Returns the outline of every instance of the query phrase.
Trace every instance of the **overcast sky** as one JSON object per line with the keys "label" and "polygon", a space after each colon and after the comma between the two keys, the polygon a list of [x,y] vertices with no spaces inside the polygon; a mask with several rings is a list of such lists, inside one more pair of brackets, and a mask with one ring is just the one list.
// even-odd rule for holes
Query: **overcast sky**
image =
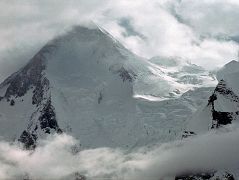
{"label": "overcast sky", "polygon": [[221,66],[232,59],[236,59],[239,46],[234,40],[239,39],[239,23],[237,23],[239,16],[239,0],[135,0],[66,0],[43,0],[39,1],[35,0],[0,0],[0,79],[16,70],[30,59],[31,56],[42,46],[53,37],[74,25],[92,21],[103,27],[128,48],[137,54],[144,57],[149,58],[153,56],[177,56],[211,69]]}

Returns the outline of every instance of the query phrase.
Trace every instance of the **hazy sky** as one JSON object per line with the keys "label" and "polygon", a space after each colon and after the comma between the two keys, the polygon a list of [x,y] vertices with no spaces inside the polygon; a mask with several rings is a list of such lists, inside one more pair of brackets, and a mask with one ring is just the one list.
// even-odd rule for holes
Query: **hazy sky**
{"label": "hazy sky", "polygon": [[15,70],[28,61],[33,54],[45,43],[56,35],[62,32],[73,25],[92,21],[103,27],[127,47],[137,54],[149,58],[153,56],[177,56],[211,69],[222,65],[231,60],[236,58],[239,47],[237,43],[229,39],[239,40],[239,24],[237,23],[239,16],[239,0],[135,0],[91,0],[87,1],[83,0],[43,0],[39,1],[33,0],[0,0],[0,79]]}

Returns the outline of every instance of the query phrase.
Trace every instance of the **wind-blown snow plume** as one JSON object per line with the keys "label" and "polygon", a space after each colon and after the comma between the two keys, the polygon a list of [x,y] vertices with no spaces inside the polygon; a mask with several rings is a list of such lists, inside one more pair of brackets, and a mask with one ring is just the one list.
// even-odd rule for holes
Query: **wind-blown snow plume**
{"label": "wind-blown snow plume", "polygon": [[77,172],[78,173],[85,176],[89,179],[94,179],[98,178],[142,180],[149,179],[155,180],[159,178],[169,177],[188,172],[197,172],[219,170],[233,170],[237,169],[239,160],[238,156],[239,146],[238,140],[239,136],[239,129],[235,126],[228,126],[226,128],[200,136],[180,141],[176,141],[171,143],[162,144],[151,149],[140,149],[132,153],[128,153],[121,149],[101,148],[77,151],[74,151],[75,145],[79,143],[72,137],[68,135],[54,135],[45,140],[41,141],[34,152],[21,150],[17,145],[13,145],[7,142],[1,141],[0,146],[0,179],[12,179],[26,176],[31,178],[42,179],[51,179],[69,178]]}

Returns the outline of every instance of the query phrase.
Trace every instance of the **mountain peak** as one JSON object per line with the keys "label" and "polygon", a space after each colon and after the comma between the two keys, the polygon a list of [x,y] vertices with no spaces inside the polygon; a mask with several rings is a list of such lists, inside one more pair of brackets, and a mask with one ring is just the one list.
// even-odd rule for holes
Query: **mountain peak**
{"label": "mountain peak", "polygon": [[[0,119],[11,119],[11,122],[2,120],[0,131],[4,137],[17,139],[25,144],[26,148],[35,147],[38,139],[43,137],[50,133],[57,133],[66,132],[81,140],[81,144],[83,148],[108,146],[113,147],[127,147],[129,148],[141,145],[148,141],[154,141],[158,138],[168,139],[168,136],[155,135],[158,130],[159,126],[151,122],[158,122],[158,117],[157,113],[152,117],[154,120],[149,122],[147,113],[142,113],[135,95],[145,95],[141,97],[150,99],[152,97],[162,100],[178,97],[190,88],[198,86],[207,81],[211,83],[211,78],[208,78],[206,72],[198,72],[192,75],[191,70],[199,67],[191,66],[183,69],[184,65],[165,67],[160,66],[135,55],[125,48],[105,31],[98,27],[94,28],[77,26],[70,31],[62,35],[57,37],[48,43],[30,60],[28,64],[5,80],[0,86]],[[178,63],[172,59],[172,66]]]}
{"label": "mountain peak", "polygon": [[218,128],[225,125],[234,123],[239,120],[239,110],[238,112],[239,104],[239,88],[238,84],[239,78],[239,61],[231,61],[225,65],[222,69],[217,72],[217,78],[219,82],[211,96],[209,97],[207,105],[201,109],[199,109],[197,113],[193,116],[190,124],[189,125],[189,129],[197,133],[201,133],[213,128]]}
{"label": "mountain peak", "polygon": [[[0,86],[0,109],[6,109],[5,112],[10,112],[14,109],[15,114],[9,113],[3,114],[7,119],[11,119],[11,123],[3,122],[0,128],[3,136],[10,139],[14,137],[18,138],[24,144],[26,148],[34,148],[38,139],[50,133],[58,133],[65,132],[72,133],[77,137],[81,137],[81,141],[84,147],[92,146],[96,147],[100,145],[111,146],[134,144],[135,136],[142,129],[141,124],[135,129],[136,120],[136,105],[133,96],[133,82],[137,75],[136,68],[132,64],[140,64],[142,60],[129,51],[102,29],[77,26],[65,34],[57,37],[48,43],[30,60],[28,64],[5,80]],[[127,129],[119,136],[113,132],[121,130],[119,123],[123,127],[127,126]],[[102,128],[102,122],[113,126],[108,129]],[[90,126],[95,133],[85,132]],[[132,119],[133,123],[129,125],[126,119]],[[133,136],[121,138],[126,135],[131,132]],[[114,124],[112,121],[112,117],[116,120]],[[6,129],[12,129],[8,132]],[[104,131],[108,133],[101,133]]]}
{"label": "mountain peak", "polygon": [[217,73],[217,78],[219,82],[221,80],[227,78],[227,76],[234,73],[239,72],[239,62],[234,60],[231,61],[222,67]]}

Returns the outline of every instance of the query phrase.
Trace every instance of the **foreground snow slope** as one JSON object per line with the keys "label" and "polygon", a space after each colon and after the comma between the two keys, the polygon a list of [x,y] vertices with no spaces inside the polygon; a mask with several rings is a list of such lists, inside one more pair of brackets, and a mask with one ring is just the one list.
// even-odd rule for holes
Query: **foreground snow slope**
{"label": "foreground snow slope", "polygon": [[[180,82],[176,79],[181,75],[170,75],[170,69],[136,56],[126,49],[106,32],[96,27],[88,28],[78,26],[68,33],[49,42],[32,58],[28,64],[5,80],[0,86],[0,94],[1,98],[0,105],[0,135],[11,140],[17,139],[25,144],[26,148],[35,147],[37,139],[44,137],[46,134],[66,132],[81,140],[81,145],[85,148],[106,146],[131,148],[152,143],[167,141],[179,137],[186,124],[185,119],[202,103],[201,99],[208,97],[208,89],[200,88],[195,91],[190,91],[178,99],[159,102],[151,102],[146,99],[150,96],[159,99],[166,99],[179,96],[192,87],[190,83]],[[146,92],[148,87],[153,88],[149,96]],[[206,76],[205,71],[195,66],[202,73]],[[216,81],[207,76],[208,80],[212,83]],[[191,67],[191,65],[182,67]]]}

